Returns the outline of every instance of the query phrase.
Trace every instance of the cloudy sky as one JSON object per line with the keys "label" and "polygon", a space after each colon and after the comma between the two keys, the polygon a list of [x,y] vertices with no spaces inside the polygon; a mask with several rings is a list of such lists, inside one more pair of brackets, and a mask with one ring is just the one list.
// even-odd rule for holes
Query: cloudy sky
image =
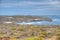
{"label": "cloudy sky", "polygon": [[0,15],[60,15],[60,0],[0,0]]}

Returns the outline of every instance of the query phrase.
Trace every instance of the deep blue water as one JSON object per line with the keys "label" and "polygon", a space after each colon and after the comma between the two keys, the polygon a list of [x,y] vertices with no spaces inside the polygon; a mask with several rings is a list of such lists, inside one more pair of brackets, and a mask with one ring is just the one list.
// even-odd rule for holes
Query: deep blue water
{"label": "deep blue water", "polygon": [[19,24],[28,24],[39,25],[60,25],[60,15],[45,15],[53,20],[52,21],[52,22],[45,21],[41,21],[31,22],[26,22],[16,23]]}

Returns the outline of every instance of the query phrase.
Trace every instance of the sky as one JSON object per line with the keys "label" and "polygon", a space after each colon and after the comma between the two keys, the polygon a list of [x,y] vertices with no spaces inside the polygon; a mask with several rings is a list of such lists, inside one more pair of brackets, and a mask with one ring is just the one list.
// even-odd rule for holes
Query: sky
{"label": "sky", "polygon": [[60,15],[60,0],[0,0],[0,15]]}

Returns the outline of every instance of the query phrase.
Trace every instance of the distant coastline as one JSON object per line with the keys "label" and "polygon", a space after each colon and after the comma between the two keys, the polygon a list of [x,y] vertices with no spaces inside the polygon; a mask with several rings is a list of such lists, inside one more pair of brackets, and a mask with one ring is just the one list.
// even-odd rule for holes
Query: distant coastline
{"label": "distant coastline", "polygon": [[60,16],[56,15],[45,15],[41,16],[43,15],[39,16],[35,16],[23,15],[15,15],[13,16],[0,16],[0,24],[7,23],[11,23],[16,24],[14,23],[19,24],[26,24],[31,25],[29,24],[34,25],[60,25]]}

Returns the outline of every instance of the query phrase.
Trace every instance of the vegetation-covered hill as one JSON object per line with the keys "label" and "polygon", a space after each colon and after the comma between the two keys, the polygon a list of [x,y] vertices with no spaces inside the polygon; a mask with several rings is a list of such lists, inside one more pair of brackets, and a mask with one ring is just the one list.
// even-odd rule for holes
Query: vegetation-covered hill
{"label": "vegetation-covered hill", "polygon": [[30,22],[35,20],[42,21],[52,21],[52,19],[45,16],[0,16],[0,23],[3,22],[7,21],[16,22],[24,22],[22,21],[26,22]]}

